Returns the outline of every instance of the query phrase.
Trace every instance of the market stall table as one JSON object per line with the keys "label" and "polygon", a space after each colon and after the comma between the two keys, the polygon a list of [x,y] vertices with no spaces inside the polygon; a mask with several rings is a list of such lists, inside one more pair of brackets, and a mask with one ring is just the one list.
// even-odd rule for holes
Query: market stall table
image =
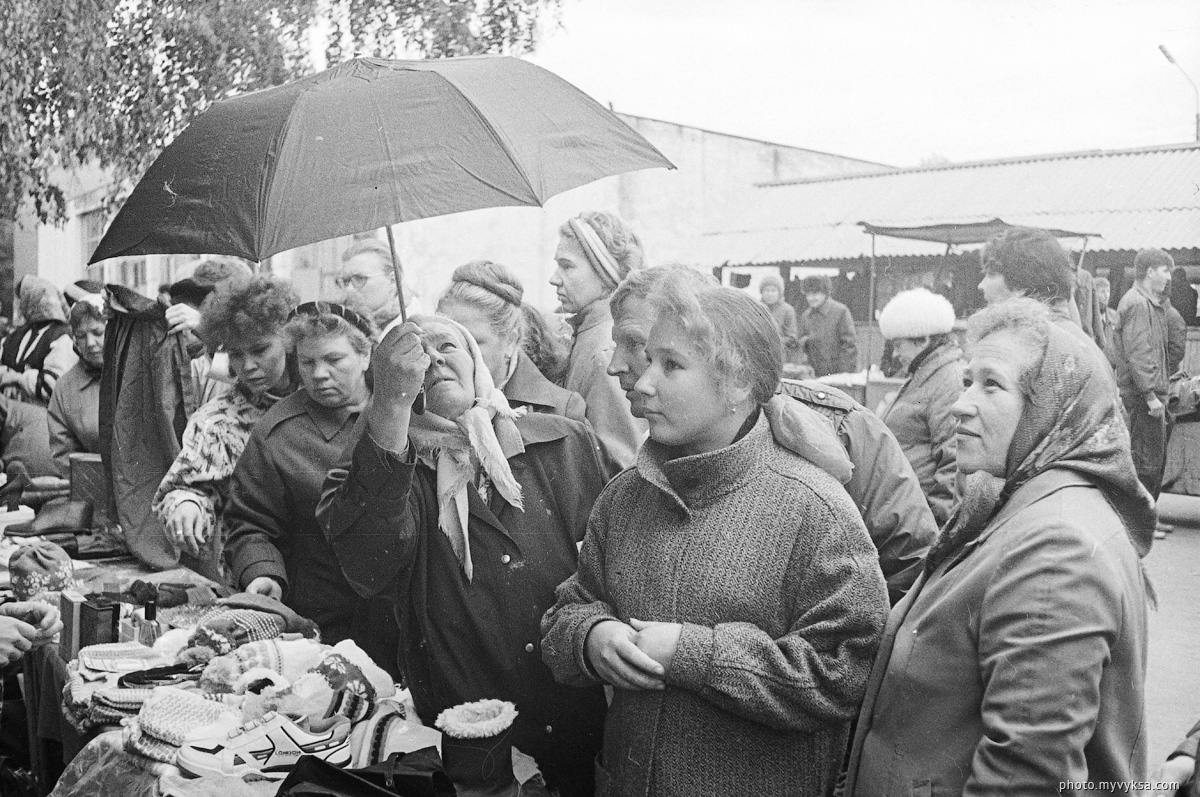
{"label": "market stall table", "polygon": [[[23,689],[26,708],[32,769],[43,793],[48,792],[62,771],[88,740],[90,735],[81,735],[64,717],[61,710],[63,689],[68,680],[67,663],[61,658],[59,644],[49,644],[33,649],[24,659],[25,668]],[[130,556],[113,559],[74,563],[78,588],[85,593],[101,591],[107,585],[119,584],[122,588],[137,580],[153,583],[186,583],[196,585],[216,586],[213,582],[183,567],[154,573]]]}

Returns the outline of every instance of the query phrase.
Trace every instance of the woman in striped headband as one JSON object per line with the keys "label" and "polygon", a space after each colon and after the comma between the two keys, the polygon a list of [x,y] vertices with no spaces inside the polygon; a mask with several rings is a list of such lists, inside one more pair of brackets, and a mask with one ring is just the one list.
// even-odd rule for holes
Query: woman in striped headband
{"label": "woman in striped headband", "polygon": [[620,281],[633,270],[645,266],[643,249],[639,238],[620,217],[610,212],[592,211],[569,220],[560,229],[560,240],[555,256],[557,267],[550,281],[555,287],[562,311],[570,314],[574,335],[565,387],[582,395],[587,405],[586,414],[610,457],[621,467],[633,465],[638,448],[646,433],[645,422],[632,416],[628,400],[616,379],[606,373],[613,349],[613,321],[607,300]]}

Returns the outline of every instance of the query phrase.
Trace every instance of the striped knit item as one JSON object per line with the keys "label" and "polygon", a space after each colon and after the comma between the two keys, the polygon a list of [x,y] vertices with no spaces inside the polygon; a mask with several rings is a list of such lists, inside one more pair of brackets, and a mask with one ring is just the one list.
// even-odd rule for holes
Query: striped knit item
{"label": "striped knit item", "polygon": [[223,714],[230,713],[233,709],[213,699],[209,699],[198,692],[191,692],[172,687],[157,687],[142,707],[137,719],[143,733],[177,747],[182,744],[187,734],[196,728],[216,722]]}
{"label": "striped knit item", "polygon": [[207,615],[188,641],[188,647],[208,647],[218,655],[224,655],[246,643],[276,638],[281,634],[284,628],[284,619],[277,615],[252,610],[221,608]]}
{"label": "striped knit item", "polygon": [[81,667],[97,672],[116,673],[132,672],[166,665],[171,663],[158,654],[154,649],[136,642],[106,643],[84,647],[79,652],[78,659]]}

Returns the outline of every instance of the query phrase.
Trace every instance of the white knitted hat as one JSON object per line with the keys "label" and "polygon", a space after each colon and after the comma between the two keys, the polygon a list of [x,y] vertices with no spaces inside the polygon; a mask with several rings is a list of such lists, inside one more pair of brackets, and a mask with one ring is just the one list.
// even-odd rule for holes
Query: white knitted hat
{"label": "white knitted hat", "polygon": [[947,299],[924,288],[918,288],[901,292],[892,298],[883,309],[879,317],[880,332],[885,339],[891,340],[899,338],[917,338],[951,332],[955,321],[955,310]]}

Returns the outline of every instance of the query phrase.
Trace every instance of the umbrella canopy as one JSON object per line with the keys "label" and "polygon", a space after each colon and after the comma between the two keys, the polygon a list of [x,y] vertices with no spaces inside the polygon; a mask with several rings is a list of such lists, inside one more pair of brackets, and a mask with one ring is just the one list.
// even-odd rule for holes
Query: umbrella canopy
{"label": "umbrella canopy", "polygon": [[660,152],[611,112],[556,75],[518,58],[486,56],[426,61],[356,59],[296,82],[220,101],[199,116],[159,156],[125,202],[88,262],[139,254],[201,253],[234,255],[256,261],[305,244],[405,221],[489,207],[539,205],[555,194],[607,176],[652,167],[675,168]]}

